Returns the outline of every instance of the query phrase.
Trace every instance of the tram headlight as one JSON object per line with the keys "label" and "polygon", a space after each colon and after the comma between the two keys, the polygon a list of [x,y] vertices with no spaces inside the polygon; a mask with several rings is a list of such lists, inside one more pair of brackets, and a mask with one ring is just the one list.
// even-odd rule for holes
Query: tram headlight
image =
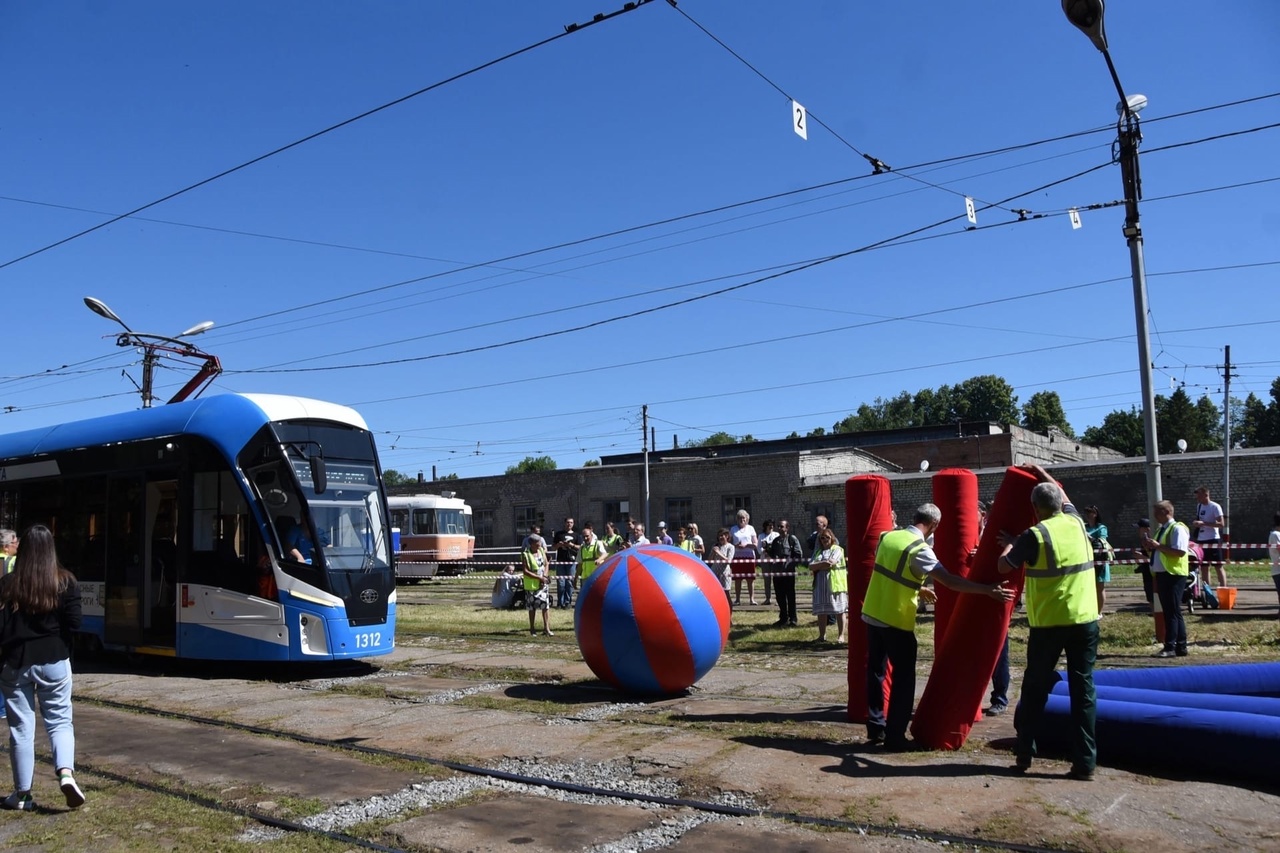
{"label": "tram headlight", "polygon": [[329,651],[324,620],[307,614],[299,614],[298,626],[299,646],[303,655],[328,655]]}

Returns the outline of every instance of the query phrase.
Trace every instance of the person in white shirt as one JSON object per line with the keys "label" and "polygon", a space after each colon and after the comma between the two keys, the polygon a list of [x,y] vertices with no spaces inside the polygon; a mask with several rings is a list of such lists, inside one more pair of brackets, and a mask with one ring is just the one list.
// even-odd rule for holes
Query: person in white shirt
{"label": "person in white shirt", "polygon": [[1189,529],[1174,518],[1174,505],[1169,501],[1160,501],[1153,506],[1153,516],[1158,527],[1154,536],[1144,535],[1141,546],[1151,554],[1151,568],[1165,623],[1164,648],[1155,656],[1164,658],[1188,655],[1188,645],[1185,621],[1182,614],[1182,599],[1189,577],[1188,573]]}
{"label": "person in white shirt", "polygon": [[1209,488],[1201,485],[1194,491],[1198,503],[1196,519],[1190,523],[1194,533],[1194,541],[1201,546],[1205,563],[1215,564],[1219,588],[1227,585],[1224,556],[1221,547],[1222,540],[1221,533],[1226,521],[1221,505],[1211,500]]}
{"label": "person in white shirt", "polygon": [[730,528],[730,539],[735,548],[735,561],[733,569],[734,579],[734,605],[740,604],[740,595],[743,578],[747,581],[749,600],[750,605],[757,605],[754,595],[754,585],[756,570],[756,560],[759,554],[759,543],[757,534],[750,522],[750,514],[745,510],[739,510],[736,515],[737,524]]}

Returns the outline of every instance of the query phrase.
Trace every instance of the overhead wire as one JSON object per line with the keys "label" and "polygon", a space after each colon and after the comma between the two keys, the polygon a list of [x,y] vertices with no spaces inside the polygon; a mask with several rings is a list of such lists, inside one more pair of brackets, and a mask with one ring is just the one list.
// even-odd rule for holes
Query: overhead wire
{"label": "overhead wire", "polygon": [[514,58],[545,46],[596,24],[647,5],[652,0],[634,0],[616,12],[598,15],[591,21],[565,28],[563,32],[510,52],[365,111],[281,146],[119,215],[0,264],[3,269],[61,246],[113,224],[190,192],[369,117]]}

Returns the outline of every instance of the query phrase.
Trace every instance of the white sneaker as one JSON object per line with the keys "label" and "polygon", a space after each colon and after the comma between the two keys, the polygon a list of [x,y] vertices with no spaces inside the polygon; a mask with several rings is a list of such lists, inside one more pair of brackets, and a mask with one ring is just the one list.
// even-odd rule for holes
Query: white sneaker
{"label": "white sneaker", "polygon": [[15,792],[0,800],[0,807],[7,810],[32,811],[36,807],[30,792],[24,793]]}
{"label": "white sneaker", "polygon": [[60,777],[60,787],[65,797],[66,805],[70,808],[77,808],[86,802],[86,798],[76,782],[73,776],[69,774],[65,774]]}

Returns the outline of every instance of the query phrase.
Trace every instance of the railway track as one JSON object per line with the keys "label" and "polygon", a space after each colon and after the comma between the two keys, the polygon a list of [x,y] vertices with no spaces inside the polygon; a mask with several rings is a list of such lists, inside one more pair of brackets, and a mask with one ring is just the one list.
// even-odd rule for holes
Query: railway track
{"label": "railway track", "polygon": [[[777,810],[739,802],[654,793],[615,785],[605,786],[582,783],[553,774],[545,775],[455,761],[434,756],[355,743],[351,740],[319,737],[277,727],[254,725],[160,708],[139,703],[81,697],[78,703],[121,714],[150,716],[204,730],[232,732],[368,758],[399,761],[433,768],[453,774],[507,784],[502,790],[507,796],[546,796],[545,792],[574,796],[576,802],[597,807],[619,803],[676,810],[686,818],[674,823],[686,827],[727,819],[760,819],[825,830],[848,832],[863,838],[876,837],[913,840],[932,845],[961,845],[973,848],[1041,853],[1059,853],[1072,847],[1018,843],[893,824],[877,824]],[[312,835],[361,849],[380,851],[411,851],[418,846],[398,846],[363,834],[328,828],[314,819],[286,819],[170,784],[151,782],[106,765],[81,763],[82,771],[117,783],[169,797],[176,797],[205,809],[235,815],[280,833]],[[610,849],[607,842],[588,849]]]}

